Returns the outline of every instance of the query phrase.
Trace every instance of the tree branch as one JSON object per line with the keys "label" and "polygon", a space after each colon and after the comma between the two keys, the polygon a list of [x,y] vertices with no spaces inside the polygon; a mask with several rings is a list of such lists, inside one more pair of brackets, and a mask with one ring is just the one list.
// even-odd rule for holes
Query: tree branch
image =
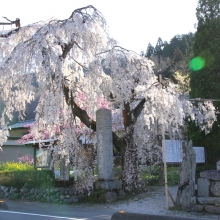
{"label": "tree branch", "polygon": [[[75,102],[71,93],[71,97],[69,97],[69,88],[66,86],[64,86],[63,89],[65,97],[66,103],[69,105],[71,105],[72,113],[74,115],[78,117],[87,127],[92,129],[95,133],[96,131],[96,121],[92,120],[88,115],[86,111],[80,108]],[[126,142],[124,138],[120,138],[115,132],[112,132],[113,139],[113,143],[114,147],[122,154],[120,155],[125,156]]]}
{"label": "tree branch", "polygon": [[0,34],[0,38],[6,38],[13,34],[14,34],[19,31],[20,28],[16,28],[18,29],[15,29],[4,34]]}

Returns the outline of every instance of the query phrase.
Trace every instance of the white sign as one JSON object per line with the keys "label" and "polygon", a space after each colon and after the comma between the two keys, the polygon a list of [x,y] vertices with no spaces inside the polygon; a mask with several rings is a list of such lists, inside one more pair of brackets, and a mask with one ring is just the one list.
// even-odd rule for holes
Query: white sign
{"label": "white sign", "polygon": [[195,150],[196,156],[196,163],[205,163],[205,151],[204,147],[197,147],[197,146],[192,148]]}
{"label": "white sign", "polygon": [[[182,149],[182,141],[176,140],[165,140],[166,148],[166,162],[169,163],[181,163],[183,158]],[[196,157],[196,163],[205,163],[205,152],[204,147],[193,147],[194,151],[195,149]]]}
{"label": "white sign", "polygon": [[166,147],[166,159],[167,163],[181,163],[182,161],[182,145],[181,141],[175,140],[167,140],[165,141]]}

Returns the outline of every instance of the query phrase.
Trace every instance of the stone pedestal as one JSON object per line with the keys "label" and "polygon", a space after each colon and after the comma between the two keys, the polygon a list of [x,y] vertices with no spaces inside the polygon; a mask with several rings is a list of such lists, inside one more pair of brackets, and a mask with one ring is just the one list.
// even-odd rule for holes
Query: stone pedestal
{"label": "stone pedestal", "polygon": [[200,177],[207,179],[214,180],[220,180],[220,169],[219,171],[215,170],[206,170],[208,171],[204,171],[200,173]]}
{"label": "stone pedestal", "polygon": [[210,189],[213,196],[220,197],[220,181],[214,181],[212,184]]}
{"label": "stone pedestal", "polygon": [[117,189],[121,189],[121,181],[115,180],[111,181],[97,181],[95,184],[95,188],[96,190],[100,189],[113,190]]}
{"label": "stone pedestal", "polygon": [[104,184],[105,182],[112,181],[114,180],[113,171],[113,154],[112,133],[112,120],[111,111],[107,109],[99,109],[96,113],[96,125],[97,145],[97,153],[98,173],[98,180]]}
{"label": "stone pedestal", "polygon": [[198,196],[201,197],[209,197],[210,195],[210,180],[202,178],[198,178],[197,181],[197,188]]}

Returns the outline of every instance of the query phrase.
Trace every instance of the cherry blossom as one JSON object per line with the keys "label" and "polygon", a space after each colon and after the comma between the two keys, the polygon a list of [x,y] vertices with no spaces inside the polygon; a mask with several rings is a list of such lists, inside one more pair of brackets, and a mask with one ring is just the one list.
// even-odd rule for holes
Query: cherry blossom
{"label": "cherry blossom", "polygon": [[[117,108],[113,114],[118,120],[113,121],[118,128],[113,129],[113,145],[121,153],[123,160],[123,182],[128,185],[137,182],[137,171],[138,163],[146,161],[147,157],[153,158],[153,154],[161,155],[161,148],[157,141],[157,137],[161,135],[163,125],[170,138],[182,138],[182,132],[186,125],[186,119],[190,118],[196,122],[204,132],[209,132],[216,118],[215,109],[211,102],[198,103],[194,104],[176,92],[172,85],[164,88],[159,84],[153,69],[153,62],[133,52],[118,46],[116,41],[109,36],[105,20],[100,12],[92,6],[88,6],[73,11],[69,18],[62,20],[55,19],[18,28],[8,34],[0,33],[0,95],[6,106],[0,120],[2,131],[1,145],[7,138],[7,131],[8,127],[5,121],[6,116],[11,120],[13,111],[18,111],[21,119],[25,117],[26,103],[30,103],[34,98],[36,91],[33,84],[37,84],[37,91],[40,95],[40,99],[36,109],[36,122],[31,128],[31,132],[27,138],[42,139],[46,137],[57,139],[60,148],[53,149],[54,156],[68,154],[72,160],[76,169],[83,169],[85,174],[88,178],[80,182],[82,188],[92,188],[92,171],[83,154],[83,147],[79,142],[79,133],[84,132],[96,131],[95,115],[98,108],[106,107],[112,109]],[[124,130],[121,136],[117,134],[118,129]]]}

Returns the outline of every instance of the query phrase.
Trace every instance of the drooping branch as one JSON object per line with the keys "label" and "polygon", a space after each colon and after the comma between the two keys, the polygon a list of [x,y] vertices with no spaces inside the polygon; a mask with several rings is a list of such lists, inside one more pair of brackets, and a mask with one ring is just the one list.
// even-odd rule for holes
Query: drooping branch
{"label": "drooping branch", "polygon": [[[87,113],[87,112],[79,107],[74,100],[73,96],[69,97],[69,88],[66,86],[64,86],[63,89],[65,97],[66,103],[69,105],[71,105],[72,113],[72,114],[80,119],[87,127],[92,129],[95,133],[96,131],[96,121],[92,120]],[[113,140],[113,144],[116,149],[123,155],[125,154],[126,144],[124,138],[120,138],[115,132],[112,132]]]}
{"label": "drooping branch", "polygon": [[82,50],[84,49],[75,41],[72,41],[74,42],[70,42],[69,44],[64,43],[66,44],[61,45],[62,51],[63,52],[61,56],[64,60],[65,59],[67,55],[73,47],[75,43],[75,45],[78,45],[76,46]]}
{"label": "drooping branch", "polygon": [[6,33],[2,34],[0,34],[0,38],[6,38],[13,34],[17,33],[20,29],[21,28],[16,28],[18,29],[15,29]]}

